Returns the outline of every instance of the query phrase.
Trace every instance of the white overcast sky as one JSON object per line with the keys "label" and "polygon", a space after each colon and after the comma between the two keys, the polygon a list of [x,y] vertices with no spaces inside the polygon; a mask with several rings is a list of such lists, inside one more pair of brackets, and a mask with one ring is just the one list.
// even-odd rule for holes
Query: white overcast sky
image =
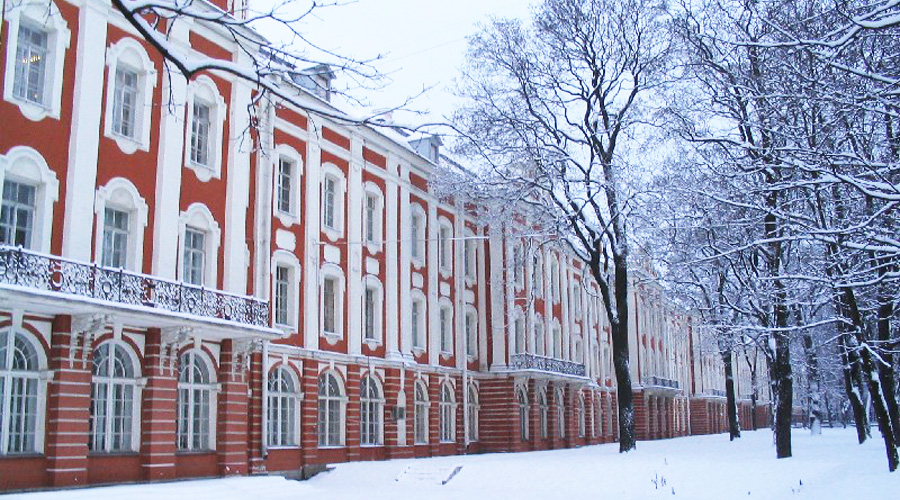
{"label": "white overcast sky", "polygon": [[463,63],[466,46],[466,37],[474,32],[477,24],[487,22],[491,16],[528,18],[530,0],[360,0],[338,7],[332,7],[316,10],[313,16],[304,20],[303,30],[313,42],[333,51],[360,59],[370,59],[382,54],[382,59],[375,62],[375,67],[390,79],[386,87],[376,92],[362,92],[374,108],[388,108],[403,102],[406,97],[414,95],[429,87],[434,88],[415,101],[411,108],[431,112],[430,116],[415,118],[408,115],[395,114],[395,118],[405,122],[434,120],[451,113],[453,108],[452,95],[447,91]]}

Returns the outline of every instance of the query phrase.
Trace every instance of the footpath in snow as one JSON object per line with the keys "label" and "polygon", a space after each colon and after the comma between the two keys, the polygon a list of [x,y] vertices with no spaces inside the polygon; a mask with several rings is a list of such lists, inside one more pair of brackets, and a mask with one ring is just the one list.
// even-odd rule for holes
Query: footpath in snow
{"label": "footpath in snow", "polygon": [[900,473],[888,473],[886,459],[877,429],[873,429],[873,438],[861,446],[856,444],[853,429],[824,429],[822,436],[810,436],[808,431],[796,430],[793,435],[793,458],[776,460],[770,430],[744,432],[741,439],[729,443],[727,435],[702,436],[638,443],[637,451],[619,455],[616,443],[568,450],[461,456],[339,464],[334,469],[301,483],[276,476],[196,480],[157,484],[116,486],[7,495],[3,500],[158,500],[162,499],[267,500],[341,499],[394,500],[513,498],[517,500],[580,499],[604,498],[617,500],[666,498],[707,500],[750,499],[778,500],[787,499],[835,500],[873,498],[900,498]]}

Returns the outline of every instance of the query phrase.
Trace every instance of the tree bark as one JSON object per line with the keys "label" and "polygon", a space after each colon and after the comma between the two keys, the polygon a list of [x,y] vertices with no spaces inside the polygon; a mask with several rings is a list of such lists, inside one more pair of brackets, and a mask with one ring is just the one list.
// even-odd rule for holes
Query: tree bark
{"label": "tree bark", "polygon": [[725,376],[727,415],[729,426],[729,436],[731,441],[740,437],[740,426],[737,413],[737,405],[733,369],[733,353],[730,351],[723,351],[721,354],[724,366]]}
{"label": "tree bark", "polygon": [[822,431],[821,427],[824,419],[822,405],[822,392],[818,359],[818,355],[813,346],[813,339],[807,331],[803,336],[803,342],[806,358],[807,378],[809,385],[808,405],[809,411],[809,426],[812,435],[820,435]]}

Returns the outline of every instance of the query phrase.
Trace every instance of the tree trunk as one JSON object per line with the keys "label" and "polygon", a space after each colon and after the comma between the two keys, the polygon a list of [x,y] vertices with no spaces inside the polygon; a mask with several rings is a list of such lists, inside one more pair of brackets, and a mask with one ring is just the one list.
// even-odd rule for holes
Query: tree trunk
{"label": "tree trunk", "polygon": [[[849,337],[850,333],[845,331],[839,335],[839,346],[842,363],[842,369],[844,381],[844,388],[850,404],[854,419],[859,444],[863,444],[870,435],[866,407],[863,399],[863,392],[862,375],[858,355],[849,348]],[[839,323],[839,328],[847,330],[841,323]]]}
{"label": "tree trunk", "polygon": [[805,352],[807,365],[807,378],[809,385],[808,408],[809,406],[809,427],[812,435],[820,435],[822,431],[823,416],[821,383],[818,362],[818,355],[816,351],[813,347],[813,339],[807,331],[803,336],[803,344]]}
{"label": "tree trunk", "polygon": [[772,362],[771,370],[774,398],[774,430],[777,458],[787,458],[792,456],[791,437],[791,429],[793,386],[793,381],[790,362],[790,350],[789,346],[790,340],[787,334],[780,329],[773,333],[775,345],[775,350]]}
{"label": "tree trunk", "polygon": [[881,387],[881,391],[884,397],[889,417],[894,433],[893,437],[895,444],[900,444],[900,413],[896,396],[896,390],[893,349],[883,347],[891,340],[891,319],[894,313],[893,302],[887,290],[879,294],[879,302],[877,326],[877,342],[880,360],[876,359],[878,375]]}
{"label": "tree trunk", "polygon": [[627,322],[612,326],[613,360],[617,383],[618,420],[620,452],[626,452],[636,448],[633,394],[630,376]]}
{"label": "tree trunk", "polygon": [[740,438],[740,427],[737,412],[737,405],[733,370],[732,351],[725,351],[720,354],[723,360],[725,375],[726,401],[730,440]]}

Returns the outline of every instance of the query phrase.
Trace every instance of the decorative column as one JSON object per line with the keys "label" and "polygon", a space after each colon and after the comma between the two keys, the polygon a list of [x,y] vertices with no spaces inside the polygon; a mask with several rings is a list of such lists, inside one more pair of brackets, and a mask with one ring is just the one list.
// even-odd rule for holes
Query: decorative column
{"label": "decorative column", "polygon": [[218,394],[217,438],[216,442],[218,471],[220,475],[248,474],[248,391],[245,365],[250,353],[256,350],[257,341],[249,339],[236,340],[226,339],[221,344],[218,379],[221,389]]}

